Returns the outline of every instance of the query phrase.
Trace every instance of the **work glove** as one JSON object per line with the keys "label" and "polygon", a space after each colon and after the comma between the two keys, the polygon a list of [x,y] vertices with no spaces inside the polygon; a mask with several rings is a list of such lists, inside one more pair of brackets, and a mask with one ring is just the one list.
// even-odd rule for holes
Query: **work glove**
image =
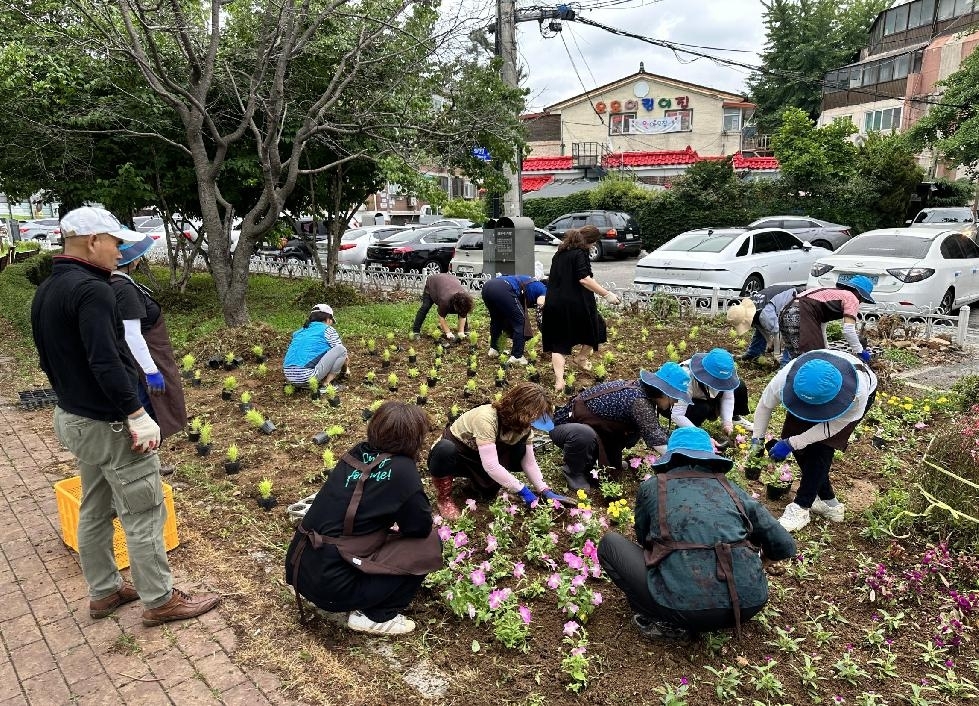
{"label": "work glove", "polygon": [[793,451],[793,449],[787,440],[781,439],[768,452],[771,459],[775,461],[784,461]]}
{"label": "work glove", "polygon": [[748,454],[752,456],[762,457],[765,453],[764,440],[759,438],[752,438],[751,441]]}
{"label": "work glove", "polygon": [[146,377],[147,387],[150,393],[155,394],[164,394],[166,387],[164,377],[159,371],[147,374]]}
{"label": "work glove", "polygon": [[621,300],[614,292],[608,292],[603,298],[607,304],[614,306],[619,304]]}
{"label": "work glove", "polygon": [[538,500],[537,495],[525,485],[517,492],[520,497],[528,507],[532,507]]}
{"label": "work glove", "polygon": [[149,414],[144,411],[138,416],[127,420],[129,429],[133,441],[132,450],[140,452],[148,452],[156,449],[160,446],[161,436],[160,428]]}
{"label": "work glove", "polygon": [[865,349],[860,352],[858,356],[863,362],[869,364],[872,356],[871,350],[865,348]]}
{"label": "work glove", "polygon": [[445,338],[449,341],[455,341],[456,339],[456,335],[452,332],[450,331],[445,333]]}
{"label": "work glove", "polygon": [[546,488],[540,491],[541,496],[547,500],[552,500],[558,502],[567,507],[577,507],[577,501],[569,497],[558,494],[549,488]]}

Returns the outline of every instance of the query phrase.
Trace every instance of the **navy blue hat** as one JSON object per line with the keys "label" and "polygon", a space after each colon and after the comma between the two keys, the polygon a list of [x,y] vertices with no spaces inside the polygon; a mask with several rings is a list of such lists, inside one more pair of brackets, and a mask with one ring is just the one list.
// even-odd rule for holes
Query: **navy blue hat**
{"label": "navy blue hat", "polygon": [[690,376],[686,370],[675,362],[666,362],[655,372],[640,370],[639,379],[642,384],[654,388],[670,398],[683,401],[689,404],[691,400],[688,391]]}
{"label": "navy blue hat", "polygon": [[118,262],[118,266],[123,266],[131,263],[140,258],[154,246],[156,242],[152,236],[148,236],[137,242],[125,242],[119,247],[119,251],[122,256]]}
{"label": "navy blue hat", "polygon": [[864,303],[872,304],[876,303],[871,294],[873,287],[873,283],[870,278],[863,275],[858,275],[845,282],[837,282],[836,287],[847,289],[856,294],[859,300]]}
{"label": "navy blue hat", "polygon": [[826,350],[817,350],[806,353],[792,361],[782,393],[782,402],[789,412],[801,420],[816,423],[828,422],[841,416],[851,407],[855,399],[858,381],[855,367],[844,357]]}
{"label": "navy blue hat", "polygon": [[541,282],[536,280],[528,283],[524,289],[526,300],[530,305],[536,305],[536,301],[539,297],[546,296],[546,286]]}
{"label": "navy blue hat", "polygon": [[694,378],[708,387],[719,391],[731,391],[736,389],[740,384],[733,356],[726,350],[719,348],[715,348],[707,353],[697,353],[690,360],[690,371]]}
{"label": "navy blue hat", "polygon": [[718,472],[725,473],[733,467],[733,460],[718,455],[713,452],[713,446],[710,435],[704,430],[698,427],[682,427],[673,431],[669,438],[666,453],[652,465],[658,470],[663,471],[694,461],[707,466]]}

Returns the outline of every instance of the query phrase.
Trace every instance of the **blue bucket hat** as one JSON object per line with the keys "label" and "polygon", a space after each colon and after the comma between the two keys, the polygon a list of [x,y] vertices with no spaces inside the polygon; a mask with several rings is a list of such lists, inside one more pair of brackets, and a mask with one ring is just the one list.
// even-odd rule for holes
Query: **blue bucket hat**
{"label": "blue bucket hat", "polygon": [[555,425],[552,417],[546,413],[531,422],[531,426],[535,429],[544,432],[548,432],[552,430]]}
{"label": "blue bucket hat", "polygon": [[655,372],[641,370],[639,376],[640,383],[653,388],[670,398],[690,403],[690,398],[688,390],[690,379],[689,373],[675,362],[666,362]]}
{"label": "blue bucket hat", "polygon": [[733,467],[733,460],[718,455],[713,452],[713,446],[709,433],[698,427],[682,427],[673,431],[668,440],[666,453],[652,465],[659,471],[666,471],[678,466],[687,465],[691,461],[697,462],[721,473],[725,473]]}
{"label": "blue bucket hat", "polygon": [[733,356],[726,350],[719,348],[715,348],[706,353],[697,353],[690,359],[690,370],[693,377],[700,382],[710,388],[722,391],[731,391],[737,388],[740,384]]}
{"label": "blue bucket hat", "polygon": [[154,246],[156,242],[151,236],[147,236],[138,242],[125,242],[118,248],[122,256],[118,263],[121,266],[129,264],[140,258]]}
{"label": "blue bucket hat", "polygon": [[873,289],[873,282],[867,277],[862,275],[858,275],[845,282],[837,282],[836,287],[850,290],[858,297],[861,302],[875,305],[876,301],[870,296]]}
{"label": "blue bucket hat", "polygon": [[524,290],[527,303],[531,306],[536,306],[536,301],[539,297],[546,296],[546,286],[539,281],[535,280],[527,284]]}
{"label": "blue bucket hat", "polygon": [[787,375],[782,394],[782,402],[789,412],[801,420],[816,423],[828,422],[841,416],[851,407],[856,396],[858,380],[855,368],[848,360],[839,355],[826,350],[816,350],[804,354],[793,361]]}

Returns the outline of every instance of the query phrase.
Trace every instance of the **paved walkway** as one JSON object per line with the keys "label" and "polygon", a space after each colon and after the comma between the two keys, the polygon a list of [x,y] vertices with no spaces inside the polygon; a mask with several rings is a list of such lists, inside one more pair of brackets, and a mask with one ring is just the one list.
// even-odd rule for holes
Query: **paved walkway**
{"label": "paved walkway", "polygon": [[[59,448],[51,430],[51,409],[24,413],[13,405],[13,400],[0,398],[0,706],[25,704],[49,706],[68,704],[138,704],[142,706],[200,704],[246,704],[250,706],[296,702],[282,695],[277,679],[269,673],[237,667],[232,659],[236,643],[235,634],[218,609],[195,619],[144,629],[139,602],[124,606],[110,619],[92,620],[88,614],[88,598],[77,555],[62,543],[53,484],[71,472],[71,455]],[[192,590],[198,587],[175,571],[175,585]]]}

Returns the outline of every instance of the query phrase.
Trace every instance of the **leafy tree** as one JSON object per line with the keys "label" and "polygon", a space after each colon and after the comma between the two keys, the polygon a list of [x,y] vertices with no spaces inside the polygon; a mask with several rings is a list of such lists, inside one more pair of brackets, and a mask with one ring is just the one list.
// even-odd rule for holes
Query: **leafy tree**
{"label": "leafy tree", "polygon": [[483,224],[487,219],[485,204],[484,200],[469,200],[456,198],[448,200],[442,210],[443,215],[450,218],[465,218],[470,220],[477,224]]}
{"label": "leafy tree", "polygon": [[904,225],[905,214],[911,197],[924,174],[915,156],[901,135],[885,135],[878,132],[870,132],[857,150],[855,166],[856,172],[876,194],[868,208],[876,217],[876,227],[899,226]]}
{"label": "leafy tree", "polygon": [[818,127],[801,108],[789,108],[783,112],[781,125],[772,137],[772,145],[779,162],[781,174],[799,190],[810,191],[821,189],[833,183],[849,178],[854,172],[854,161],[857,148],[846,139],[857,131],[850,120],[836,120],[828,126]]}
{"label": "leafy tree", "polygon": [[758,106],[759,124],[767,131],[777,127],[780,114],[785,108],[800,108],[813,119],[819,116],[822,93],[822,82],[827,72],[852,61],[857,51],[867,43],[867,32],[876,16],[891,5],[890,0],[763,0],[766,44],[761,56],[762,64],[760,71],[748,81],[753,100]]}
{"label": "leafy tree", "polygon": [[941,157],[950,163],[964,165],[972,181],[979,179],[979,52],[973,51],[962,63],[959,69],[940,82],[941,98],[937,105],[931,105],[929,111],[908,130],[906,135],[912,147],[919,150],[929,146],[936,149]]}

